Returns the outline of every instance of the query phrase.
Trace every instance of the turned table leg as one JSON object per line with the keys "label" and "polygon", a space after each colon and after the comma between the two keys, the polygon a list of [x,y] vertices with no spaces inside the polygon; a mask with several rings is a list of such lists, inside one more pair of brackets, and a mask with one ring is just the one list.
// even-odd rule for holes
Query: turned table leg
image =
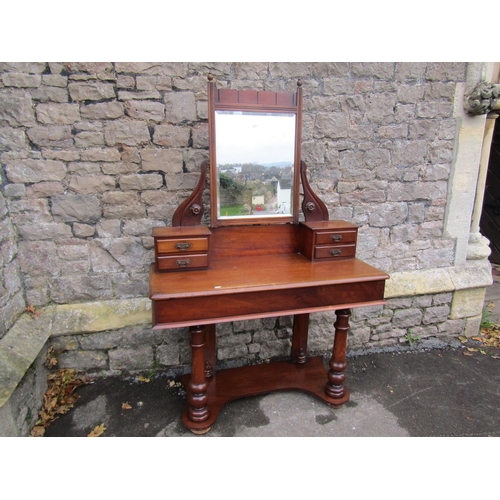
{"label": "turned table leg", "polygon": [[205,354],[204,350],[205,346],[205,327],[204,325],[190,327],[191,337],[192,363],[191,377],[188,386],[187,396],[188,404],[188,416],[191,421],[198,423],[205,421],[209,415],[207,391],[207,385],[205,373]]}
{"label": "turned table leg", "polygon": [[349,394],[347,390],[344,386],[345,376],[345,371],[347,366],[346,359],[346,347],[347,335],[349,328],[349,318],[352,312],[348,309],[336,310],[335,335],[332,356],[329,362],[329,369],[327,374],[328,380],[325,389],[327,395],[336,400],[341,404],[348,400]]}
{"label": "turned table leg", "polygon": [[294,316],[293,329],[291,358],[294,363],[302,364],[306,363],[307,355],[308,327],[309,323],[309,313],[304,314],[299,314]]}
{"label": "turned table leg", "polygon": [[206,331],[205,336],[205,346],[204,350],[205,354],[205,377],[209,378],[213,376],[215,372],[216,362],[216,324],[210,324],[205,327]]}

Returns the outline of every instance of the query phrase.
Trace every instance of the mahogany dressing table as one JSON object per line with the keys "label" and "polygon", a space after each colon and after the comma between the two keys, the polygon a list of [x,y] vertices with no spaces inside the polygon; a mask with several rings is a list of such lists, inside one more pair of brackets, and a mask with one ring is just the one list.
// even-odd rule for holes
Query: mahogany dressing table
{"label": "mahogany dressing table", "polygon": [[[231,400],[281,390],[298,390],[307,392],[334,406],[340,406],[350,398],[345,384],[346,344],[351,308],[384,304],[384,287],[387,274],[356,258],[357,227],[345,221],[329,221],[327,208],[311,189],[307,180],[305,163],[300,160],[302,92],[300,82],[296,93],[217,89],[210,75],[208,85],[210,150],[211,228],[202,225],[203,207],[202,197],[209,163],[203,162],[199,182],[192,194],[176,210],[170,227],[154,228],[155,260],[150,269],[150,293],[153,329],[189,327],[192,353],[191,373],[179,378],[187,390],[187,404],[182,419],[185,426],[195,433],[205,433],[211,428],[223,406]],[[216,371],[216,324],[220,323],[286,315],[294,315],[290,360],[246,366]],[[324,368],[322,356],[308,357],[307,352],[309,313],[332,310],[336,314],[334,343],[328,371]],[[302,211],[305,221],[299,222],[299,184],[303,190]],[[247,161],[244,151],[249,142],[251,146],[251,161]],[[271,147],[279,151],[278,156],[267,154]]]}

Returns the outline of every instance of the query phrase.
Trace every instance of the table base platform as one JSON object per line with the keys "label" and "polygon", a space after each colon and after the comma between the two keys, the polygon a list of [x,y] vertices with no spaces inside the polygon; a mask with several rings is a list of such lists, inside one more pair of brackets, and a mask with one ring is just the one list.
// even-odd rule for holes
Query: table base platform
{"label": "table base platform", "polygon": [[[290,361],[275,362],[220,370],[211,377],[206,379],[207,385],[206,393],[208,402],[208,417],[202,422],[193,422],[188,415],[189,405],[187,406],[182,419],[185,426],[195,433],[206,433],[214,423],[225,404],[236,399],[264,394],[282,390],[296,390],[308,393],[322,400],[330,406],[339,407],[349,400],[349,391],[344,388],[342,397],[332,398],[326,394],[325,387],[328,379],[322,356],[308,358],[305,363],[298,363]],[[189,395],[189,383],[191,379],[191,373],[178,377]]]}

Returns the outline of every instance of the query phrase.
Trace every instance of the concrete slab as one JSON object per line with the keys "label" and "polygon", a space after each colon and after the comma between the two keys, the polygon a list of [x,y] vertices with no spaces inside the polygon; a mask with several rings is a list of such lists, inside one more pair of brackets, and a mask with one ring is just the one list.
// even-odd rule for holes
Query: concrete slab
{"label": "concrete slab", "polygon": [[[57,420],[47,429],[46,436],[87,436],[96,425],[105,424],[106,430],[102,437],[121,436],[189,437],[200,439],[211,437],[276,437],[281,436],[308,437],[353,437],[456,436],[500,436],[498,413],[500,406],[500,360],[477,353],[471,356],[464,355],[465,349],[446,348],[400,352],[384,352],[348,357],[347,384],[351,392],[351,400],[339,409],[331,408],[310,395],[289,391],[242,399],[230,403],[223,409],[211,430],[203,436],[196,436],[182,426],[181,417],[186,401],[185,392],[165,376],[160,376],[147,383],[134,379],[107,378],[98,380],[79,389],[80,399],[71,411]],[[132,408],[123,410],[122,403],[126,403]]]}

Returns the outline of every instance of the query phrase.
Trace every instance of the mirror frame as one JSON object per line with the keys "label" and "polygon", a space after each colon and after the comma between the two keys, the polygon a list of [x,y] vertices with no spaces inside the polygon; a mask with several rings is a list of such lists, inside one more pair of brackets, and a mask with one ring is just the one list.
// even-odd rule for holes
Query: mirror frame
{"label": "mirror frame", "polygon": [[[298,223],[299,217],[300,171],[302,123],[302,95],[301,82],[298,81],[297,93],[230,89],[226,88],[217,89],[212,75],[208,75],[208,109],[209,143],[211,223],[212,227],[223,226],[266,224]],[[220,110],[229,111],[244,111],[274,113],[287,113],[295,115],[295,136],[293,186],[291,214],[286,216],[252,216],[220,218],[218,212],[218,188],[216,138],[215,113]]]}

